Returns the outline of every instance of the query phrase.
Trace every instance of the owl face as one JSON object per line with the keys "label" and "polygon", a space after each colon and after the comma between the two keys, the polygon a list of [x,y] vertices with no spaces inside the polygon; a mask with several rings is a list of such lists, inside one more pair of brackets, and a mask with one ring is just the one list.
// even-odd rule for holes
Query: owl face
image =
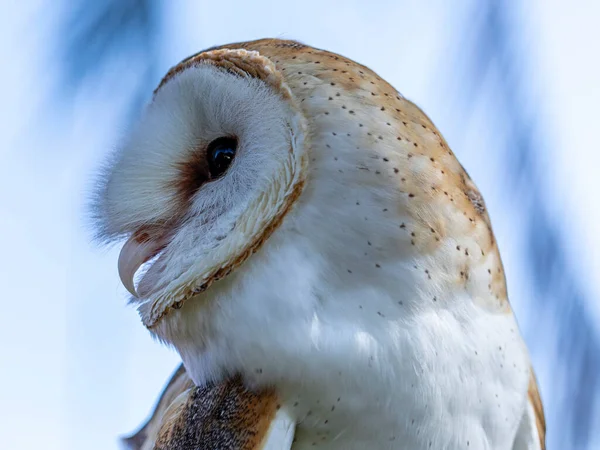
{"label": "owl face", "polygon": [[[128,236],[119,260],[119,270],[123,283],[148,312],[147,325],[151,325],[172,307],[178,308],[189,297],[207,289],[212,282],[225,276],[239,265],[267,239],[300,194],[305,179],[307,154],[304,142],[304,120],[287,88],[269,60],[244,50],[211,52],[164,80],[139,122],[110,163],[100,189],[96,206],[100,235],[106,239]],[[240,58],[253,68],[253,76],[231,64]],[[133,280],[135,274],[144,263],[148,263],[136,287]]]}

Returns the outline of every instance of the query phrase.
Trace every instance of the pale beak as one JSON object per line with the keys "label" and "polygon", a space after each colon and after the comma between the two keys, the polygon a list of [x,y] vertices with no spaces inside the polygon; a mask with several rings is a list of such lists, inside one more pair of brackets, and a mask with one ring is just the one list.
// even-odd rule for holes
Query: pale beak
{"label": "pale beak", "polygon": [[154,257],[164,248],[165,244],[164,240],[158,240],[154,241],[150,239],[140,237],[139,233],[134,233],[127,241],[122,248],[118,260],[118,268],[120,279],[125,287],[134,297],[138,297],[134,282],[134,278],[135,274],[142,265]]}

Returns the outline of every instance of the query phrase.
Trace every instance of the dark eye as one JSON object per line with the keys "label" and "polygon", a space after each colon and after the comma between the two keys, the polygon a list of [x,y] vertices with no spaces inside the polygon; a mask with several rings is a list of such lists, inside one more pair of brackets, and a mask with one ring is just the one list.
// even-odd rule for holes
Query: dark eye
{"label": "dark eye", "polygon": [[215,179],[221,177],[229,167],[235,156],[237,145],[237,141],[235,138],[227,137],[221,137],[211,142],[208,147],[207,152],[208,165],[211,179]]}

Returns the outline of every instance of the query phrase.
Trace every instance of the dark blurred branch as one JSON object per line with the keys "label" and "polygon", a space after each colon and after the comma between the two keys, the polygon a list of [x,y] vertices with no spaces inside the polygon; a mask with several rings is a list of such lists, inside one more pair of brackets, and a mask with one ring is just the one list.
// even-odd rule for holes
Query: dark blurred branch
{"label": "dark blurred branch", "polygon": [[160,26],[161,3],[156,0],[105,0],[97,2],[91,2],[83,0],[72,0],[69,4],[59,33],[61,37],[58,43],[60,56],[59,60],[61,80],[60,92],[66,100],[71,97],[93,77],[107,73],[115,62],[131,61],[126,70],[133,72],[138,81],[131,93],[131,108],[137,109],[149,96],[156,81],[156,71],[158,52],[158,37]]}

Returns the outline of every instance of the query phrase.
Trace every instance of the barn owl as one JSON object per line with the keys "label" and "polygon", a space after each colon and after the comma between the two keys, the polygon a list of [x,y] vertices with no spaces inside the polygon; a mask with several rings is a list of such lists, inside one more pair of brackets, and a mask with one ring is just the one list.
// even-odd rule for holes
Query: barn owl
{"label": "barn owl", "polygon": [[440,449],[543,450],[545,429],[542,407],[528,353],[508,301],[502,264],[483,197],[430,119],[372,70],[340,55],[292,41],[265,39],[211,48],[190,57],[173,67],[159,84],[149,105],[104,170],[94,206],[100,236],[108,241],[126,237],[118,262],[119,272],[145,325],[157,339],[175,348],[185,365],[161,399],[145,447],[183,449]]}

